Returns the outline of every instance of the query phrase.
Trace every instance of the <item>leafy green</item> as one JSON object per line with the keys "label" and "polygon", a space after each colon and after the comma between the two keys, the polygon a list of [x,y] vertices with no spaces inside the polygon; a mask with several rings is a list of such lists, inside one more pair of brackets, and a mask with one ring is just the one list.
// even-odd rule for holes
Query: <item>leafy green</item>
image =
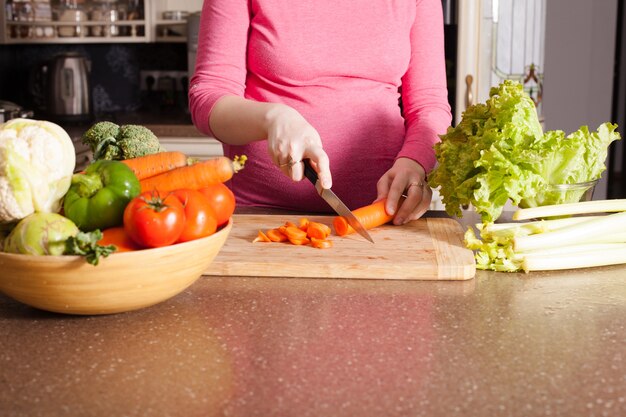
{"label": "leafy green", "polygon": [[102,237],[102,232],[98,229],[90,232],[79,232],[74,236],[69,237],[65,242],[65,249],[64,254],[69,255],[77,255],[84,256],[87,262],[95,266],[99,264],[100,257],[107,257],[117,249],[115,245],[99,245],[98,242]]}
{"label": "leafy green", "polygon": [[468,107],[458,125],[450,128],[434,148],[439,164],[429,176],[429,185],[434,188],[438,187],[448,215],[462,217],[461,207],[472,205],[484,222],[492,222],[500,216],[505,205],[509,201],[522,207],[576,201],[581,195],[572,195],[568,201],[555,201],[563,194],[546,193],[548,184],[570,184],[594,180],[600,177],[603,171],[609,143],[620,138],[614,124],[606,123],[600,126],[597,132],[591,133],[586,126],[567,136],[561,131],[543,132],[534,103],[518,82],[507,80],[492,89],[486,102]]}

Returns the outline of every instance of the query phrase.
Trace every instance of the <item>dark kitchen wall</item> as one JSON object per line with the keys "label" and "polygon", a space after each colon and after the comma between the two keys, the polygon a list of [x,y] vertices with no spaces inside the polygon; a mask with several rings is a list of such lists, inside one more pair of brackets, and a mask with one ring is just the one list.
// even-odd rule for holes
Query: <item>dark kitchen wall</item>
{"label": "dark kitchen wall", "polygon": [[140,86],[140,71],[144,70],[157,71],[187,71],[187,55],[186,44],[172,43],[151,43],[149,44],[89,44],[19,45],[0,45],[0,99],[15,102],[23,107],[37,111],[42,106],[41,99],[37,99],[38,83],[34,82],[42,64],[58,53],[70,51],[80,52],[91,61],[92,94],[95,113],[134,112],[146,105]]}

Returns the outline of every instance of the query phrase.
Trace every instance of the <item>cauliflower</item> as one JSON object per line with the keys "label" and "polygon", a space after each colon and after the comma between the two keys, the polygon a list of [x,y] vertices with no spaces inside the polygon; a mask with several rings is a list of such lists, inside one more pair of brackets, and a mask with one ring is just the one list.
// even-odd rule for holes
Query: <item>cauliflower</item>
{"label": "cauliflower", "polygon": [[0,125],[0,223],[13,223],[35,212],[58,212],[61,206],[61,200],[69,188],[75,165],[75,150],[71,139],[64,129],[52,122],[27,119],[14,119]]}
{"label": "cauliflower", "polygon": [[140,125],[125,125],[119,126],[113,122],[105,121],[94,123],[83,135],[82,140],[84,144],[89,145],[94,155],[95,160],[105,159],[112,160],[120,160],[133,158],[164,151],[160,144],[158,139],[150,129]]}

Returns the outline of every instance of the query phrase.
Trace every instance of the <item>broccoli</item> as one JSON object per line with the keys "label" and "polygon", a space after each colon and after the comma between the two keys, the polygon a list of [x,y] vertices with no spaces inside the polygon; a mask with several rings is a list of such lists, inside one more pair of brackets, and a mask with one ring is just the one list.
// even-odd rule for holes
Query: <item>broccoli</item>
{"label": "broccoli", "polygon": [[111,122],[104,121],[95,124],[85,132],[82,138],[83,143],[89,145],[94,155],[94,160],[106,159],[119,160],[128,159],[160,152],[164,150],[161,146],[158,139],[150,129],[140,125],[125,125],[119,126]]}
{"label": "broccoli", "polygon": [[120,127],[115,123],[107,121],[103,121],[94,124],[82,135],[82,143],[88,145],[91,149],[94,155],[94,160],[103,159],[122,159],[120,149],[114,145],[119,134]]}

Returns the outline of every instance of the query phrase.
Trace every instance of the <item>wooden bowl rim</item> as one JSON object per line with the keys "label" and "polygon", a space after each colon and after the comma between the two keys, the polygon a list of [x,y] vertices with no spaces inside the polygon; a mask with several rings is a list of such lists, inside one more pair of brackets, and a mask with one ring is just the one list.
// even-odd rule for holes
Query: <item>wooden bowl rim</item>
{"label": "wooden bowl rim", "polygon": [[[117,259],[123,256],[138,256],[138,254],[147,256],[154,255],[164,255],[170,252],[176,252],[188,249],[192,249],[196,246],[203,246],[212,240],[217,240],[230,232],[233,225],[232,216],[226,225],[225,225],[212,234],[203,238],[193,240],[161,247],[143,249],[132,251],[113,253],[109,256],[115,255]],[[4,258],[8,260],[12,260],[17,262],[38,263],[68,263],[75,262],[83,257],[76,255],[36,255],[9,253],[0,251],[0,259]]]}

